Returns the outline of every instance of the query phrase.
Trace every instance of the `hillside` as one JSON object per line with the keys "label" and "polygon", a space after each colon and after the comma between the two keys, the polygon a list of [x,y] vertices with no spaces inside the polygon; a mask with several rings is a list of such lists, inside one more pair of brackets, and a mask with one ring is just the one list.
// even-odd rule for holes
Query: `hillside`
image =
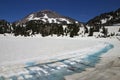
{"label": "hillside", "polygon": [[87,25],[92,26],[102,26],[100,25],[109,26],[116,24],[119,24],[120,22],[120,8],[114,11],[109,12],[101,14],[91,19],[87,22]]}

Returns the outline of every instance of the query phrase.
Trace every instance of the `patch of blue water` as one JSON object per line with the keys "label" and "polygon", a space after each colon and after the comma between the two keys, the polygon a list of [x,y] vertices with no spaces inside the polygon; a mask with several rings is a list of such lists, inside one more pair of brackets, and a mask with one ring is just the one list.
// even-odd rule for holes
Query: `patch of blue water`
{"label": "patch of blue water", "polygon": [[94,67],[96,63],[98,63],[100,59],[100,56],[108,51],[114,47],[112,44],[110,44],[106,43],[106,46],[99,50],[90,55],[89,54],[86,58],[82,59],[84,64],[88,63],[86,64],[90,66],[90,67]]}
{"label": "patch of blue water", "polygon": [[37,65],[36,64],[36,62],[27,62],[25,63],[26,67]]}
{"label": "patch of blue water", "polygon": [[10,76],[10,79],[15,80],[17,80],[17,77],[16,76],[12,76],[11,78]]}
{"label": "patch of blue water", "polygon": [[0,80],[4,80],[6,79],[2,76],[0,76]]}

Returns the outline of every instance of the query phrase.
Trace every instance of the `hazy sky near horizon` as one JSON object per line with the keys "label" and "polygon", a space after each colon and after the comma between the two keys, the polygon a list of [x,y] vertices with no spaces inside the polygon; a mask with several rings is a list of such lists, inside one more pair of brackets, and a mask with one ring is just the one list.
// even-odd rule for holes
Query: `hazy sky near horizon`
{"label": "hazy sky near horizon", "polygon": [[117,9],[120,8],[120,0],[0,0],[0,19],[4,19],[8,21],[12,22],[16,20],[18,20],[33,12],[44,10],[51,10],[56,12],[62,15],[71,17],[72,18],[73,18],[82,22],[87,22],[87,21],[95,16],[99,15],[99,14],[112,11]]}

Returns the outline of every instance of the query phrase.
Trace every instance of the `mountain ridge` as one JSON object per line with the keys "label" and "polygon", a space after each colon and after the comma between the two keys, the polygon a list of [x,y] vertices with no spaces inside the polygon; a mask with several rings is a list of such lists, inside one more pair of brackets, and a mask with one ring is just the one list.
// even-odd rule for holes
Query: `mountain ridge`
{"label": "mountain ridge", "polygon": [[115,24],[120,23],[120,8],[117,8],[119,9],[109,12],[103,13],[97,16],[96,16],[88,21],[86,24],[90,26],[100,26],[101,25],[106,26],[110,26]]}
{"label": "mountain ridge", "polygon": [[[48,35],[54,36],[52,35],[63,36],[68,36],[72,37],[77,36],[83,33],[84,33],[84,34],[89,32],[89,36],[90,35],[93,35],[93,32],[98,31],[96,32],[100,31],[101,28],[107,25],[112,25],[118,23],[120,23],[120,8],[115,11],[110,12],[108,13],[104,13],[99,16],[97,16],[92,19],[88,21],[86,25],[85,24],[78,21],[74,19],[69,17],[63,16],[53,11],[49,10],[44,10],[36,12],[34,12],[30,14],[29,14],[22,19],[20,19],[20,20],[13,23],[10,23],[4,20],[1,20],[0,23],[0,34],[8,33],[12,33],[16,36],[20,35],[25,36],[30,36],[38,34],[40,34],[44,37],[45,36],[50,36]],[[82,27],[84,31],[82,31],[81,27]],[[90,29],[89,27],[90,25]],[[89,28],[89,31],[88,30]]]}

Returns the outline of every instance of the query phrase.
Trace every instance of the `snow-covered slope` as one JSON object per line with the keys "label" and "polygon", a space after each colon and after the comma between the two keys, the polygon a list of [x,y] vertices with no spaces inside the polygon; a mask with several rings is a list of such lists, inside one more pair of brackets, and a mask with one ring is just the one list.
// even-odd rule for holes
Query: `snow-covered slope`
{"label": "snow-covered slope", "polygon": [[33,20],[42,20],[43,22],[54,23],[58,23],[59,25],[60,21],[63,22],[61,21],[66,21],[68,25],[70,23],[72,23],[70,21],[64,18],[50,18],[46,15],[48,14],[44,14],[44,16],[42,17],[34,17],[34,14],[30,14],[32,15],[29,15],[28,19],[27,17],[28,21]]}

